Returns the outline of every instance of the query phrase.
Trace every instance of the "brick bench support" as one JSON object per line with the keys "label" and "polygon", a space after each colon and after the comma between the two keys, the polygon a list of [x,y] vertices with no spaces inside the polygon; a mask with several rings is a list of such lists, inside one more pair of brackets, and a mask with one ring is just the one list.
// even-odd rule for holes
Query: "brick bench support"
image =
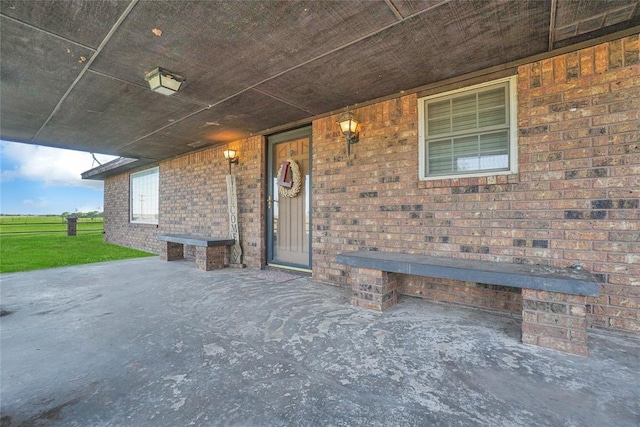
{"label": "brick bench support", "polygon": [[337,261],[350,267],[350,277],[353,293],[350,304],[381,311],[395,305],[398,295],[396,274],[414,275],[521,288],[523,301],[522,342],[582,356],[588,356],[588,343],[586,313],[586,297],[598,295],[599,287],[592,274],[586,270],[543,266],[500,263],[491,261],[459,259],[369,251],[357,251],[337,255]]}
{"label": "brick bench support", "polygon": [[362,268],[356,268],[352,270],[353,280],[352,288],[353,292],[351,302],[352,305],[364,307],[378,311],[382,311],[396,304],[398,296],[397,291],[397,282],[395,273],[391,273],[374,269]]}
{"label": "brick bench support", "polygon": [[212,246],[208,247],[196,246],[196,265],[198,269],[206,271],[221,269],[229,265],[229,252],[227,246]]}
{"label": "brick bench support", "polygon": [[166,246],[164,246],[160,256],[164,260],[169,261],[173,261],[185,258],[184,257],[183,244],[179,243],[171,242],[166,242]]}
{"label": "brick bench support", "polygon": [[203,237],[191,235],[156,235],[157,239],[167,243],[163,247],[160,255],[161,259],[168,261],[174,261],[184,258],[184,246],[187,245],[195,246],[195,255],[196,267],[201,270],[207,271],[224,268],[229,265],[229,246],[234,245],[235,239],[208,237]]}
{"label": "brick bench support", "polygon": [[544,291],[529,289],[522,289],[523,306],[522,343],[536,345],[586,357],[588,353],[588,346],[586,312],[586,296]]}

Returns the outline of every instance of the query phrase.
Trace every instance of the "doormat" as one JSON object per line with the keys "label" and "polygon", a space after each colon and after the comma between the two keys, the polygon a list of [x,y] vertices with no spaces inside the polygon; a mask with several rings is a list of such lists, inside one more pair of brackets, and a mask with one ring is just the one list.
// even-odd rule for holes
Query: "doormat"
{"label": "doormat", "polygon": [[254,277],[260,279],[278,283],[286,282],[287,281],[297,279],[301,277],[300,275],[293,274],[281,271],[273,270],[263,270],[255,274]]}

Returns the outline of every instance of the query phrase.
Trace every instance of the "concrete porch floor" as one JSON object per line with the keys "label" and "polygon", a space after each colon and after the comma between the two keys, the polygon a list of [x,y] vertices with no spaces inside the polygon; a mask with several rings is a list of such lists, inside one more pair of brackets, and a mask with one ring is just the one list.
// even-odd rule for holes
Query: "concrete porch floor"
{"label": "concrete porch floor", "polygon": [[228,269],[208,272],[196,270],[193,260],[165,263],[158,257],[1,275],[1,330],[0,365],[2,426],[198,426],[221,425],[258,426],[432,426],[638,426],[640,422],[640,340],[592,332],[589,360],[519,343],[519,320],[505,316],[407,298],[388,312],[378,313],[349,306],[349,290],[334,288],[286,273]]}

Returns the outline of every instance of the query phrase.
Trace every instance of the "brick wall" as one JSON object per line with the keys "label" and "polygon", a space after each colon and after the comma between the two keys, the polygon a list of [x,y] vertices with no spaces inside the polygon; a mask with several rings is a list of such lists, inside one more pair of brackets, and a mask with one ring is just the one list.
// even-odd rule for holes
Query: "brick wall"
{"label": "brick wall", "polygon": [[[519,174],[429,181],[418,181],[417,95],[409,95],[353,110],[362,123],[361,141],[352,147],[352,159],[346,157],[345,141],[336,124],[337,115],[313,121],[313,275],[318,281],[347,286],[347,268],[335,262],[336,253],[364,249],[561,266],[570,266],[577,261],[596,274],[601,286],[599,298],[588,298],[587,320],[590,326],[634,333],[640,333],[640,76],[639,37],[635,36],[523,66],[518,68]],[[108,178],[105,183],[105,228],[108,241],[159,253],[155,233],[198,232],[220,236],[228,233],[225,178],[228,168],[221,146],[160,163],[160,226],[128,224],[129,174]],[[260,136],[230,144],[240,154],[240,164],[233,166],[237,180],[244,262],[253,268],[265,265],[264,207],[266,145]],[[519,289],[397,275],[397,286],[405,294],[504,311],[521,313],[522,299]]]}
{"label": "brick wall", "polygon": [[122,174],[106,178],[104,184],[104,219],[105,241],[116,244],[146,251],[153,253],[159,253],[160,249],[160,244],[154,237],[157,233],[157,226],[150,224],[138,224],[129,222],[129,195],[130,187],[129,174]]}
{"label": "brick wall", "polygon": [[592,326],[640,333],[640,74],[640,38],[636,35],[520,68],[520,181],[532,185],[540,185],[545,190],[536,192],[541,203],[538,208],[547,210],[549,214],[542,224],[549,232],[549,248],[553,263],[560,264],[564,261],[578,261],[594,272],[602,284],[599,298],[588,298],[588,320]]}
{"label": "brick wall", "polygon": [[[519,174],[488,177],[418,181],[417,96],[412,95],[353,110],[362,123],[361,141],[352,148],[352,158],[347,160],[344,141],[335,124],[337,115],[314,122],[314,183],[313,188],[314,278],[330,283],[347,285],[347,268],[335,262],[337,252],[363,249],[424,254],[570,267],[576,261],[595,273],[601,285],[599,298],[588,298],[588,320],[591,326],[630,332],[640,332],[640,71],[639,40],[637,35],[518,68]],[[507,288],[398,275],[400,293],[500,310],[521,312],[521,292]]]}
{"label": "brick wall", "polygon": [[[156,253],[160,253],[160,244],[155,238],[155,234],[186,233],[224,237],[229,235],[226,183],[225,177],[228,173],[228,163],[223,154],[223,150],[229,147],[237,150],[240,158],[239,163],[232,165],[232,171],[236,178],[238,200],[240,235],[243,252],[243,262],[252,268],[264,265],[264,248],[262,226],[264,221],[262,201],[265,151],[263,137],[255,137],[223,147],[208,149],[160,163],[160,208],[158,225],[129,224],[129,173],[108,178],[105,182],[105,229],[107,241]],[[190,248],[185,248],[188,256]]]}

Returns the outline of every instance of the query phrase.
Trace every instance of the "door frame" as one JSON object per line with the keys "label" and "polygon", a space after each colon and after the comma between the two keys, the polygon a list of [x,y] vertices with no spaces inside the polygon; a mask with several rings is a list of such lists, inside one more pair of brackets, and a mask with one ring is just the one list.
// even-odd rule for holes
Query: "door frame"
{"label": "door frame", "polygon": [[[265,221],[266,245],[266,265],[274,267],[310,272],[312,271],[312,234],[313,229],[312,220],[312,163],[312,147],[313,143],[312,130],[312,125],[310,124],[302,127],[267,136],[267,167],[266,192],[264,196],[264,205],[266,209]],[[274,147],[276,144],[300,138],[308,136],[309,142],[309,187],[308,197],[309,207],[309,231],[309,240],[308,244],[309,262],[309,266],[297,264],[280,262],[273,262],[274,253],[273,228],[273,215],[274,209],[270,207],[268,199],[275,191],[272,177],[275,172],[273,163]]]}

